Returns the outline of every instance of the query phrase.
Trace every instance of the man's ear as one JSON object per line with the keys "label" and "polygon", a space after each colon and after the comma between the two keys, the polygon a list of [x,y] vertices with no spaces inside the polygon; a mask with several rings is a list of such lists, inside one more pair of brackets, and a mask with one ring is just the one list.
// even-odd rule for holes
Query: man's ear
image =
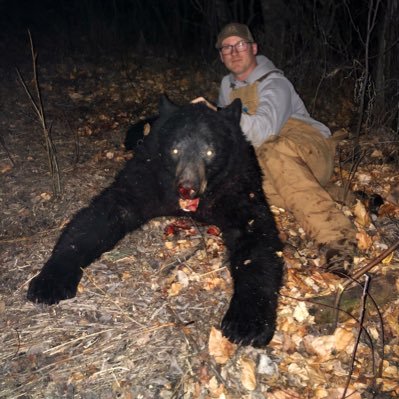
{"label": "man's ear", "polygon": [[252,49],[253,55],[254,55],[256,56],[258,52],[258,47],[257,43],[252,43]]}
{"label": "man's ear", "polygon": [[237,97],[231,104],[226,107],[221,109],[218,113],[223,115],[226,119],[232,120],[238,124],[240,123],[241,116],[242,110],[242,104],[241,100]]}
{"label": "man's ear", "polygon": [[169,100],[167,96],[164,94],[160,97],[159,104],[159,112],[160,116],[167,116],[175,112],[179,107]]}

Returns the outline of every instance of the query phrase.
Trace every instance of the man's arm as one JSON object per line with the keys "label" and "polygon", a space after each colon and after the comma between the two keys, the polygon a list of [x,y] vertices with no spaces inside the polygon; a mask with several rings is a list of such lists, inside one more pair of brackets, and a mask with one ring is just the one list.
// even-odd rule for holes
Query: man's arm
{"label": "man's arm", "polygon": [[[269,78],[264,81],[259,83],[258,91],[259,99],[259,105],[255,114],[251,115],[243,113],[241,119],[241,127],[248,140],[256,147],[260,146],[263,142],[272,136],[277,135],[283,126],[292,114],[292,104],[291,91],[288,83],[285,79],[277,78]],[[218,102],[218,106],[223,107],[228,105],[228,99],[231,89],[225,86],[222,81]]]}
{"label": "man's arm", "polygon": [[278,135],[283,126],[292,114],[291,93],[290,89],[284,80],[278,79],[271,80],[259,85],[258,93],[259,95],[259,105],[255,114],[251,115],[243,113],[240,124],[243,131],[249,141],[256,147],[260,146],[261,144],[273,135]]}
{"label": "man's arm", "polygon": [[207,100],[203,97],[197,97],[190,102],[194,104],[201,103],[205,103],[206,106],[211,109],[215,111],[217,111],[217,107],[213,104]]}

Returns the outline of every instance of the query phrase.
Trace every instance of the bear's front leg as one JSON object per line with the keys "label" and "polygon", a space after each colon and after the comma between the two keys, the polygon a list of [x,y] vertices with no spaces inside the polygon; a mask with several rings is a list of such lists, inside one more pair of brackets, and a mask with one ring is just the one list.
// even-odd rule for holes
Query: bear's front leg
{"label": "bear's front leg", "polygon": [[[127,184],[121,184],[117,182],[112,186],[105,190],[93,200],[89,206],[79,211],[63,231],[56,245],[50,258],[41,271],[30,283],[27,296],[30,301],[48,304],[54,304],[62,300],[74,297],[77,291],[77,287],[82,276],[82,269],[86,267],[103,253],[113,248],[116,243],[128,232],[144,223],[149,217],[149,211],[143,210],[142,199],[129,193],[126,188]],[[146,197],[151,199],[151,194]],[[143,191],[145,196],[148,193]]]}
{"label": "bear's front leg", "polygon": [[222,330],[224,335],[234,343],[245,345],[251,345],[255,347],[265,347],[272,338],[275,330],[278,293],[282,282],[283,260],[275,253],[282,248],[276,231],[273,227],[268,231],[247,231],[243,234],[234,234],[237,238],[232,241],[228,239],[226,244],[229,250],[231,271],[234,284],[234,292],[227,312],[222,321]]}
{"label": "bear's front leg", "polygon": [[100,195],[90,206],[79,211],[65,228],[60,237],[49,259],[38,275],[31,280],[28,290],[27,297],[32,302],[44,303],[49,305],[57,303],[61,300],[72,298],[76,295],[78,285],[83,273],[82,269],[86,267],[104,252],[112,248],[115,244],[125,233],[125,228],[118,215],[116,207],[109,206],[104,195]]}
{"label": "bear's front leg", "polygon": [[277,293],[269,293],[258,287],[253,283],[245,284],[239,283],[235,285],[234,293],[227,311],[222,322],[222,327],[223,335],[227,337],[232,342],[243,345],[251,345],[255,347],[263,347],[267,345],[273,337],[275,328],[277,301]]}
{"label": "bear's front leg", "polygon": [[27,297],[30,301],[43,303],[49,305],[55,304],[62,300],[72,298],[76,295],[78,285],[82,275],[82,270],[79,268],[71,268],[69,264],[59,261],[56,265],[50,260],[43,268],[41,272],[30,281]]}

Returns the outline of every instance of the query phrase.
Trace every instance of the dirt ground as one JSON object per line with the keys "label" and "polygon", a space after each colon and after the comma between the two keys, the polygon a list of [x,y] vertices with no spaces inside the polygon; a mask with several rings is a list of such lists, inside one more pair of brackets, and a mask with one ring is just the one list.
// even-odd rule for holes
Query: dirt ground
{"label": "dirt ground", "polygon": [[[390,294],[382,298],[376,294],[379,312],[371,305],[365,307],[366,319],[360,323],[368,332],[359,336],[362,290],[352,290],[351,318],[341,312],[336,331],[328,306],[314,304],[323,298],[332,299],[343,279],[322,271],[318,251],[288,213],[282,209],[273,210],[286,241],[286,281],[281,293],[278,328],[272,343],[265,349],[232,346],[218,338],[218,328],[231,294],[231,283],[222,240],[215,230],[193,224],[191,220],[156,219],[130,235],[89,267],[82,278],[77,297],[51,307],[35,305],[26,300],[27,285],[47,259],[65,223],[98,192],[110,182],[129,156],[121,146],[127,126],[144,116],[154,113],[159,93],[166,92],[172,100],[182,103],[200,95],[216,98],[218,79],[213,73],[195,65],[184,67],[163,59],[136,57],[132,55],[78,59],[46,55],[38,58],[40,84],[47,122],[50,127],[61,173],[62,193],[58,198],[53,195],[49,164],[42,131],[29,99],[17,77],[15,66],[19,69],[29,88],[33,90],[31,62],[28,49],[1,64],[0,186],[0,398],[80,398],[84,399],[105,398],[321,398],[390,398],[399,396],[399,307],[398,252],[393,253],[371,272],[371,284]],[[362,147],[367,150],[367,159],[361,163],[352,182],[355,189],[378,194],[393,201],[383,214],[370,216],[365,207],[343,208],[357,223],[364,251],[357,260],[359,268],[398,240],[398,212],[394,192],[399,182],[397,153],[387,151],[398,141],[384,131],[362,138]],[[337,181],[351,169],[348,165],[342,169],[337,160]],[[350,140],[342,143],[342,155],[349,154]],[[338,124],[331,114],[326,122]]]}

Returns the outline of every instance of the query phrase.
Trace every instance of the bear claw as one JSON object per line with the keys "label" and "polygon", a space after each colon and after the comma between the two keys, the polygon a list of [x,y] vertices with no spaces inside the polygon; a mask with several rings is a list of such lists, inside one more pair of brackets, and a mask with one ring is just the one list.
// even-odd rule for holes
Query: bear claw
{"label": "bear claw", "polygon": [[[273,337],[275,328],[275,312],[269,310],[264,306],[256,306],[240,305],[240,302],[244,304],[256,303],[255,301],[249,300],[245,300],[239,301],[233,297],[231,304],[226,314],[223,319],[221,327],[224,336],[234,343],[242,345],[251,345],[255,347],[265,347]],[[266,302],[262,301],[260,302],[264,304]]]}
{"label": "bear claw", "polygon": [[62,278],[49,273],[44,273],[42,272],[31,280],[29,286],[27,296],[28,300],[35,303],[41,303],[49,305],[57,304],[62,300],[72,298],[76,296],[78,282],[76,282],[76,279]]}

